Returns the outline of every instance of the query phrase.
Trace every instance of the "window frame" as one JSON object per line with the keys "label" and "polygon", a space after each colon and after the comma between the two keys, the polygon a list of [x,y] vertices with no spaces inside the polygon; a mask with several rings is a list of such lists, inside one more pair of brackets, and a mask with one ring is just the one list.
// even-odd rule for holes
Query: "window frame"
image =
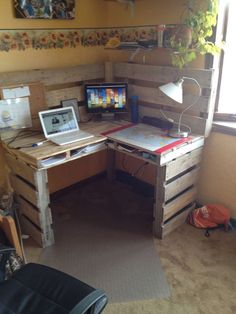
{"label": "window frame", "polygon": [[[219,112],[218,113],[220,92],[222,79],[222,74],[225,55],[224,49],[223,48],[219,57],[214,57],[213,60],[212,64],[213,68],[219,69],[218,82],[217,80],[216,88],[215,109],[213,120],[215,121],[219,121],[236,122],[236,113],[227,113]],[[216,40],[221,40],[225,41],[226,40],[228,24],[229,13],[229,9],[230,5],[229,1],[226,2],[225,0],[220,0],[219,3],[219,9],[218,20],[215,35]]]}

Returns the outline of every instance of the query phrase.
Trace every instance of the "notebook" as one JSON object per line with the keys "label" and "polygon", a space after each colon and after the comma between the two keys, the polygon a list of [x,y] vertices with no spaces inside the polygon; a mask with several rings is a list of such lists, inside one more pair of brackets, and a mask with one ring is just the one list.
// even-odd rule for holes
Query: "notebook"
{"label": "notebook", "polygon": [[58,145],[63,145],[72,143],[78,141],[84,140],[95,136],[85,131],[80,130],[77,121],[73,107],[67,107],[65,108],[53,109],[39,112],[39,116],[45,137],[49,140],[53,142]]}

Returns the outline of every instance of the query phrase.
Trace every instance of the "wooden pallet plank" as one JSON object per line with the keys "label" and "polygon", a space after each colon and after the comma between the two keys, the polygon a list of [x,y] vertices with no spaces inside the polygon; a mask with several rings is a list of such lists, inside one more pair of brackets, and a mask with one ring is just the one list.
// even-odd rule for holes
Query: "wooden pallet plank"
{"label": "wooden pallet plank", "polygon": [[[121,63],[119,62],[114,64],[114,75],[115,77],[138,80],[144,80],[158,83],[162,84],[178,80],[180,77],[184,76],[193,78],[197,80],[202,88],[211,88],[212,84],[212,80],[213,70],[203,69],[192,69],[190,68],[178,69],[174,67],[166,66],[158,66],[141,64]],[[194,83],[186,80],[186,84],[192,85]]]}
{"label": "wooden pallet plank", "polygon": [[192,104],[196,101],[195,107],[194,105],[189,112],[191,112],[195,113],[195,115],[200,116],[200,113],[204,112],[208,112],[209,102],[209,96],[202,96],[199,98],[198,96],[189,94],[184,94],[183,104],[179,104],[177,105],[175,101],[166,96],[156,87],[150,88],[151,87],[146,87],[130,84],[129,85],[129,95],[131,98],[134,94],[135,95],[139,97],[139,102],[143,102],[153,104],[154,108],[155,104],[161,105],[158,109],[157,105],[156,106],[158,110],[162,106],[164,105],[174,109],[178,108],[178,110],[182,110]]}
{"label": "wooden pallet plank", "polygon": [[45,85],[63,84],[73,82],[78,82],[90,80],[95,79],[104,78],[105,73],[104,64],[86,64],[84,65],[80,65],[71,67],[52,69],[24,71],[10,72],[1,73],[0,81],[0,85],[4,86],[8,84],[26,84],[30,82],[40,81]]}
{"label": "wooden pallet plank", "polygon": [[27,217],[23,215],[19,215],[19,219],[21,227],[22,233],[28,235],[34,239],[36,243],[40,245],[41,247],[45,247],[45,242],[43,234],[40,230],[40,229],[35,226]]}
{"label": "wooden pallet plank", "polygon": [[185,192],[175,199],[166,205],[164,205],[164,214],[163,221],[165,221],[175,214],[183,208],[192,202],[196,199],[197,191],[196,187],[193,187]]}
{"label": "wooden pallet plank", "polygon": [[[186,114],[183,115],[182,120],[182,124],[187,124],[190,128],[192,133],[200,135],[204,135],[206,131],[206,129],[207,119],[195,116],[188,115],[186,111]],[[141,118],[144,116],[148,116],[162,118],[163,120],[163,116],[157,108],[150,107],[146,104],[141,103],[139,106],[139,113]],[[179,119],[180,114],[175,112],[168,111],[168,109],[164,109],[164,111],[167,117],[173,119],[176,123],[180,120]]]}
{"label": "wooden pallet plank", "polygon": [[164,201],[166,202],[183,191],[190,187],[196,183],[199,175],[199,168],[196,168],[191,171],[178,178],[170,183],[165,185],[164,188],[165,188],[164,197]]}
{"label": "wooden pallet plank", "polygon": [[39,199],[38,192],[30,185],[19,177],[15,175],[10,175],[10,180],[12,187],[14,191],[17,195],[21,195],[30,202],[37,207],[38,207],[38,203]]}
{"label": "wooden pallet plank", "polygon": [[181,157],[170,162],[166,165],[167,169],[166,170],[166,177],[163,179],[166,181],[176,176],[190,168],[200,163],[203,149],[201,146],[200,148],[199,148],[188,153]]}
{"label": "wooden pallet plank", "polygon": [[19,219],[21,227],[23,233],[31,236],[35,241],[38,244],[42,247],[44,248],[52,245],[55,243],[53,233],[51,226],[47,226],[47,230],[46,230],[43,232],[36,226],[25,216],[23,215],[19,215]]}
{"label": "wooden pallet plank", "polygon": [[5,155],[7,163],[11,170],[12,171],[16,174],[20,176],[29,182],[33,185],[35,185],[35,170],[25,163],[9,154],[7,154]]}
{"label": "wooden pallet plank", "polygon": [[20,196],[17,197],[17,202],[19,205],[19,211],[21,215],[25,215],[27,217],[36,225],[40,228],[41,226],[41,214],[39,210],[26,200]]}
{"label": "wooden pallet plank", "polygon": [[163,238],[180,226],[183,225],[187,218],[189,213],[195,206],[196,205],[191,205],[181,213],[169,221],[165,224],[163,225],[162,229],[163,229],[162,233],[161,238]]}
{"label": "wooden pallet plank", "polygon": [[51,108],[60,105],[60,102],[63,100],[75,98],[79,101],[80,101],[84,100],[84,96],[83,87],[81,86],[75,86],[77,87],[73,87],[60,89],[48,91],[46,93],[46,101],[48,105]]}

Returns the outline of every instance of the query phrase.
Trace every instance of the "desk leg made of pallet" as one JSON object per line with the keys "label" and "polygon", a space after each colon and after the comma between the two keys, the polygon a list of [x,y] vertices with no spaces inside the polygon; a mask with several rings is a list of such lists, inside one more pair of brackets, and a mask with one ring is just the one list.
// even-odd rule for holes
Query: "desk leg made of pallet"
{"label": "desk leg made of pallet", "polygon": [[10,181],[13,189],[17,197],[17,202],[19,205],[19,219],[23,234],[30,234],[35,241],[42,247],[46,247],[54,244],[54,235],[52,227],[52,221],[51,210],[49,206],[50,200],[48,186],[47,169],[41,169],[39,170],[32,167],[26,163],[7,153],[6,160],[11,171],[10,176]]}
{"label": "desk leg made of pallet", "polygon": [[153,231],[155,236],[160,239],[164,238],[168,234],[180,225],[184,223],[190,211],[194,208],[196,199],[197,189],[196,185],[198,180],[200,167],[199,168],[202,152],[202,147],[200,147],[187,153],[182,156],[172,160],[165,165],[158,167],[156,182],[155,193],[154,216]]}
{"label": "desk leg made of pallet", "polygon": [[[186,153],[184,153],[178,157],[174,157],[165,164],[161,166],[159,161],[156,162],[157,173],[154,191],[154,198],[153,215],[154,219],[153,224],[153,233],[157,238],[162,239],[172,231],[184,223],[190,211],[194,208],[196,199],[197,189],[196,185],[198,180],[202,151],[202,147],[193,147],[196,149],[188,149]],[[115,171],[116,161],[115,159],[117,147],[117,143],[114,143],[114,148],[108,149],[107,177],[112,182],[115,178]],[[135,153],[131,155],[135,158]]]}

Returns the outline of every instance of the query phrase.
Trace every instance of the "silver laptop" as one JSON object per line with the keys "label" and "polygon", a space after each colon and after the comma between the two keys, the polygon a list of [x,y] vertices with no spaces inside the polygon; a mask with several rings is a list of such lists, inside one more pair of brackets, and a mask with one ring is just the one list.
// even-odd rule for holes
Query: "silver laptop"
{"label": "silver laptop", "polygon": [[85,131],[80,130],[77,121],[73,107],[67,107],[65,108],[53,109],[39,112],[39,116],[45,137],[49,140],[59,145],[63,145],[72,143],[78,141],[84,140],[95,136]]}

